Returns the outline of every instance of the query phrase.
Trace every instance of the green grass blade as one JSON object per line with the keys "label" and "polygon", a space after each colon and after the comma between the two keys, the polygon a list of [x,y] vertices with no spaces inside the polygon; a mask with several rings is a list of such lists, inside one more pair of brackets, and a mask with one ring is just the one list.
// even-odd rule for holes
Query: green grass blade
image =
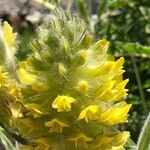
{"label": "green grass blade", "polygon": [[0,140],[3,145],[4,146],[6,150],[16,150],[16,149],[13,145],[11,141],[7,136],[4,130],[2,130],[4,129],[0,127]]}
{"label": "green grass blade", "polygon": [[142,130],[140,136],[139,135],[138,145],[137,149],[140,150],[149,150],[150,140],[150,112],[145,122]]}

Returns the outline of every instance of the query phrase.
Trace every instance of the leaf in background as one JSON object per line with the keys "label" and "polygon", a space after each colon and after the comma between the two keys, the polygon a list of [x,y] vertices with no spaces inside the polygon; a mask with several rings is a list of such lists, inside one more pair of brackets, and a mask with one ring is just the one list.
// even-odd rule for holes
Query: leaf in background
{"label": "leaf in background", "polygon": [[144,46],[140,44],[136,43],[131,43],[127,42],[127,43],[116,41],[118,42],[114,42],[114,44],[119,51],[119,48],[121,52],[122,50],[122,52],[131,54],[132,53],[141,55],[141,57],[145,57],[144,56],[146,57],[148,54],[150,57],[150,46]]}
{"label": "leaf in background", "polygon": [[142,130],[140,136],[139,135],[138,145],[137,149],[140,150],[149,150],[150,142],[150,114],[149,114],[145,122]]}

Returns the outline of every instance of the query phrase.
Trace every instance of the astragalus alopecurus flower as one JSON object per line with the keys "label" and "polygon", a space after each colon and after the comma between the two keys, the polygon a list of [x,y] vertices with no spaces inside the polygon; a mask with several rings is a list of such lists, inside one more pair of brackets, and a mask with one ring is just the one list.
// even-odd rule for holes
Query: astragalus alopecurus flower
{"label": "astragalus alopecurus flower", "polygon": [[[126,103],[123,99],[127,94],[127,89],[124,88],[129,80],[123,80],[122,75],[124,71],[122,66],[124,62],[124,58],[122,57],[117,60],[111,55],[106,53],[110,43],[105,39],[94,42],[94,36],[87,31],[86,26],[82,20],[77,16],[61,11],[56,10],[50,18],[44,21],[42,25],[37,28],[37,34],[31,42],[32,52],[24,61],[20,62],[16,60],[17,71],[17,77],[9,76],[9,73],[3,64],[4,69],[7,74],[9,82],[7,85],[3,84],[0,87],[7,89],[8,100],[9,108],[11,113],[8,118],[11,122],[10,126],[26,139],[32,141],[32,143],[28,145],[22,145],[19,149],[30,150],[102,150],[122,150],[129,136],[129,132],[122,132],[118,130],[116,125],[127,122],[128,111],[132,105]],[[2,76],[6,74],[1,72]]]}

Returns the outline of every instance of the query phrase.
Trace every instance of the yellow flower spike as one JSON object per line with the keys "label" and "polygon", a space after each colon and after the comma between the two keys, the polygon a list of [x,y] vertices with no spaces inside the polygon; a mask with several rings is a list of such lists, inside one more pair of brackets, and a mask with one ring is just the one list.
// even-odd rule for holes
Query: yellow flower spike
{"label": "yellow flower spike", "polygon": [[4,42],[10,47],[12,47],[16,38],[16,35],[18,34],[14,33],[13,34],[13,30],[12,27],[8,24],[9,23],[5,21],[3,27],[3,34]]}
{"label": "yellow flower spike", "polygon": [[114,67],[115,63],[114,61],[108,61],[104,63],[100,68],[98,74],[100,76],[104,76],[111,72],[113,67]]}
{"label": "yellow flower spike", "polygon": [[75,142],[75,147],[77,148],[81,147],[86,148],[88,148],[88,143],[93,141],[93,139],[89,137],[88,137],[82,133],[77,133],[79,134],[76,134],[69,138],[68,140],[71,141]]}
{"label": "yellow flower spike", "polygon": [[76,87],[79,92],[83,93],[83,94],[87,92],[89,88],[89,85],[87,81],[80,81],[77,86],[78,87]]}
{"label": "yellow flower spike", "polygon": [[[24,149],[39,150],[63,150],[75,150],[79,149],[84,150],[121,150],[129,134],[119,134],[118,123],[127,122],[127,114],[131,106],[122,101],[123,98],[127,93],[125,86],[128,80],[123,81],[123,68],[124,58],[116,59],[113,55],[106,53],[110,42],[105,39],[94,42],[94,35],[90,35],[89,31],[84,32],[86,28],[86,23],[76,16],[70,14],[61,10],[56,10],[52,15],[52,19],[45,20],[43,24],[39,26],[34,38],[30,44],[31,53],[21,62],[18,60],[14,61],[12,49],[16,49],[15,44],[15,37],[9,24],[4,23],[4,27],[0,31],[0,42],[1,48],[7,59],[2,59],[2,60],[6,66],[0,68],[0,80],[1,96],[0,115],[2,121],[10,124],[10,129],[16,128],[25,139],[32,139],[34,143],[29,146],[24,147]],[[17,72],[17,78],[12,74]],[[54,147],[52,143],[50,139],[54,140]],[[8,73],[4,72],[6,68]],[[5,102],[7,99],[7,105]]]}
{"label": "yellow flower spike", "polygon": [[56,111],[58,112],[62,112],[66,111],[67,112],[71,110],[71,104],[75,102],[76,100],[74,98],[67,96],[62,96],[64,95],[60,96],[58,95],[54,101],[53,100],[52,107],[58,110]]}
{"label": "yellow flower spike", "polygon": [[99,121],[103,124],[107,126],[110,126],[115,124],[127,122],[127,114],[130,108],[131,108],[131,104],[126,104],[125,102],[122,102],[115,104],[113,107],[107,110],[102,113],[101,114]]}
{"label": "yellow flower spike", "polygon": [[89,120],[97,120],[98,118],[98,113],[100,113],[100,111],[101,111],[99,106],[97,105],[92,105],[87,107],[83,110],[82,110],[79,116],[78,120],[85,119],[85,120],[87,124]]}
{"label": "yellow flower spike", "polygon": [[21,82],[22,83],[26,85],[32,85],[37,79],[36,75],[30,74],[24,69],[22,68],[20,68],[17,73],[18,73],[19,78]]}
{"label": "yellow flower spike", "polygon": [[54,119],[50,121],[45,123],[46,128],[47,127],[51,127],[50,128],[49,132],[53,132],[62,133],[63,128],[68,127],[70,127],[68,125],[62,122],[57,119]]}

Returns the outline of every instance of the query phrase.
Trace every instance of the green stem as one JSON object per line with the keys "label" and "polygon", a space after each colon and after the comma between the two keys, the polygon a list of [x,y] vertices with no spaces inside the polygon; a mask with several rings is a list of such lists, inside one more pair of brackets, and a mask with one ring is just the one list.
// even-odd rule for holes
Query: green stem
{"label": "green stem", "polygon": [[141,133],[139,137],[137,150],[149,150],[150,142],[150,112],[144,124],[144,126]]}
{"label": "green stem", "polygon": [[138,68],[136,64],[135,58],[131,53],[131,58],[133,65],[135,73],[138,86],[140,95],[144,110],[146,111],[144,112],[148,112],[148,108],[147,108],[144,94],[142,85],[140,76]]}

